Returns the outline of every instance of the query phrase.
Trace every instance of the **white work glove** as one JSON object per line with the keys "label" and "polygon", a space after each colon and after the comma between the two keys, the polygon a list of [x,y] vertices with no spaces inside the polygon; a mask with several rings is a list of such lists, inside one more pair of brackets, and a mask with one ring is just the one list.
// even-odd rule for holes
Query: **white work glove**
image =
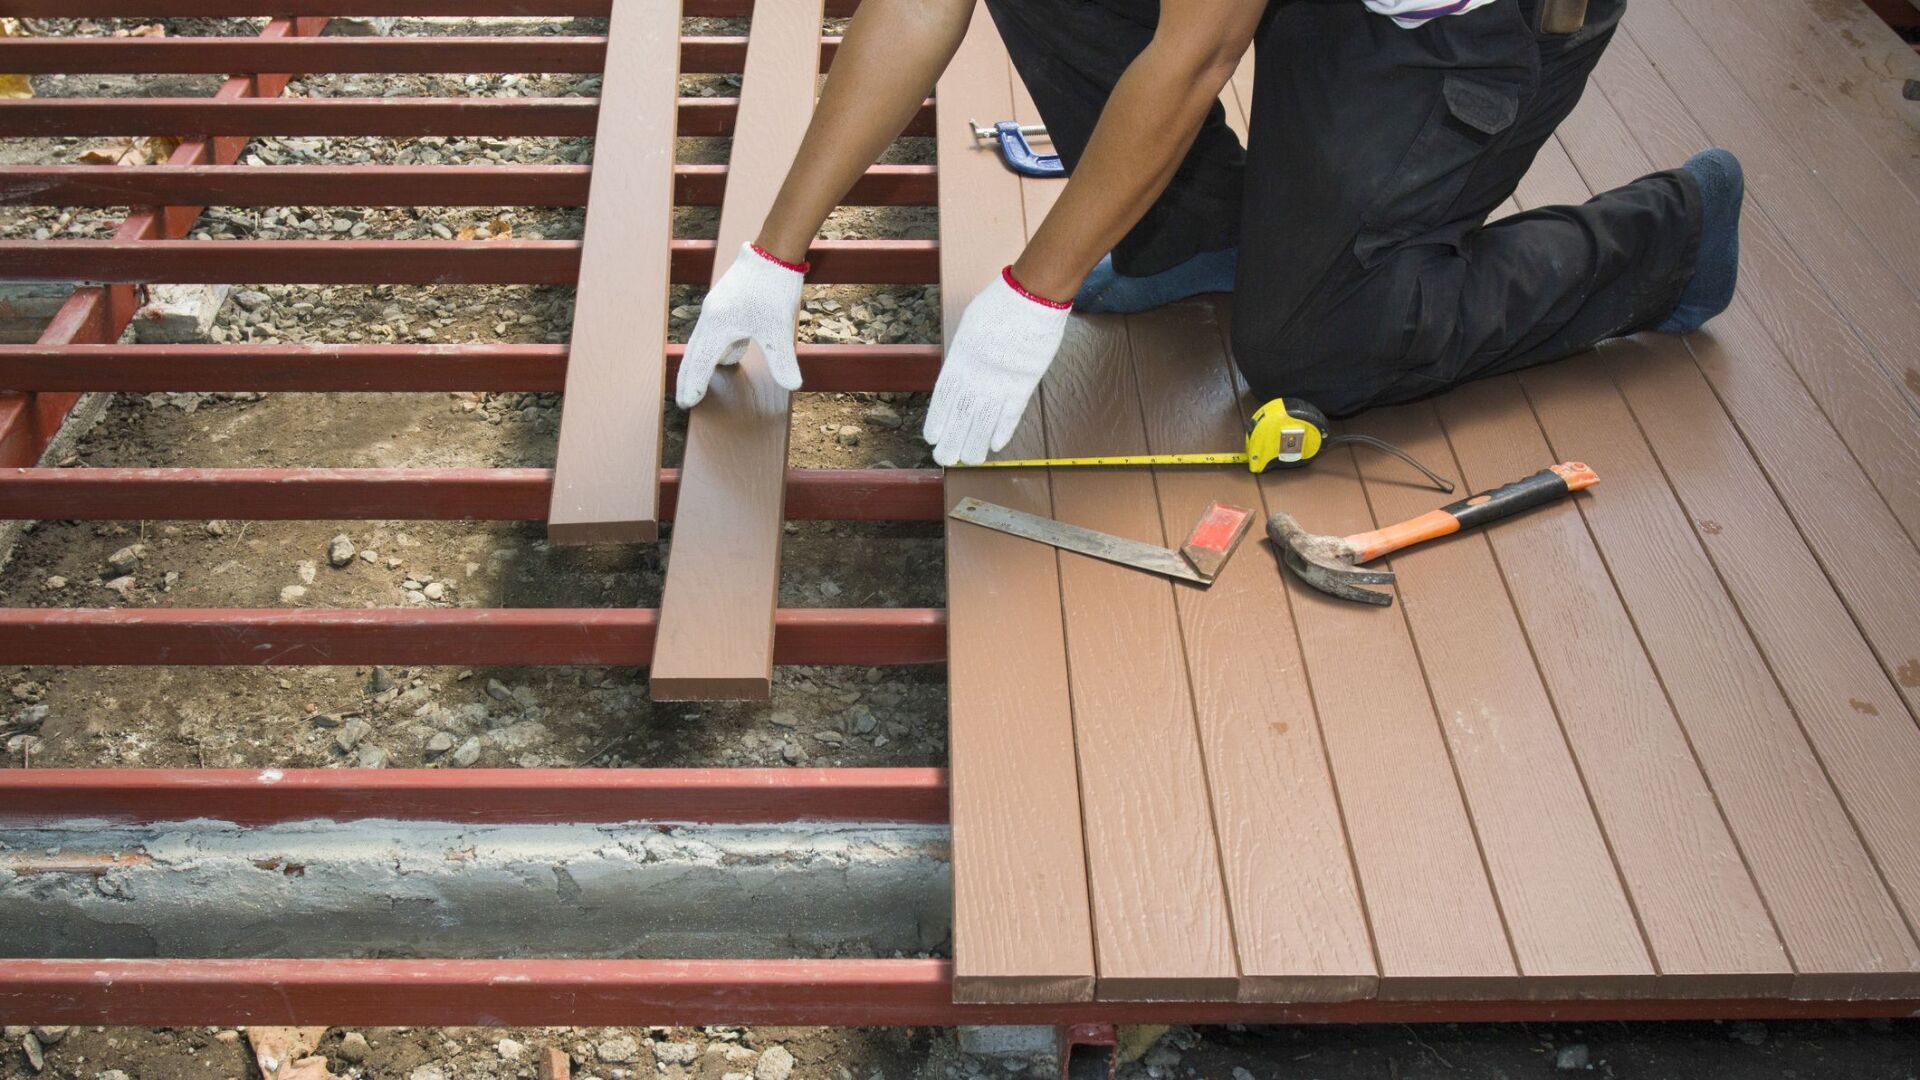
{"label": "white work glove", "polygon": [[942,466],[982,463],[989,452],[1003,449],[1014,435],[1029,401],[1062,341],[1071,307],[1036,297],[1018,285],[1008,268],[968,304],[944,359],[925,422],[924,438],[933,445],[935,462]]}
{"label": "white work glove", "polygon": [[807,264],[792,265],[781,262],[752,243],[743,243],[738,256],[708,293],[679,368],[675,397],[678,407],[689,410],[703,400],[717,365],[737,364],[750,341],[759,346],[774,382],[788,391],[797,391],[803,383],[795,354],[795,321]]}

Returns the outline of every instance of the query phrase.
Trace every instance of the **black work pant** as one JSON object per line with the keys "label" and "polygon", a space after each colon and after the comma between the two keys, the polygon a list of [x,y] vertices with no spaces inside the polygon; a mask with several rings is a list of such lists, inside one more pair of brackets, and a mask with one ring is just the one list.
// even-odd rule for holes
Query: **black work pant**
{"label": "black work pant", "polygon": [[[1537,152],[1575,105],[1624,12],[1626,0],[1591,0],[1587,28],[1563,37],[1535,33],[1534,0],[1505,0],[1408,30],[1366,10],[1358,0],[1275,0],[1257,30],[1255,83],[1245,152],[1216,103],[1165,192],[1112,253],[1119,273],[1151,275],[1204,251],[1239,247],[1231,342],[1238,365],[1257,394],[1305,397],[1333,415],[1423,397],[1463,382],[1544,362],[1655,324],[1672,311],[1692,272],[1702,220],[1697,185],[1681,170],[1662,171],[1573,207],[1544,207],[1486,224],[1487,216],[1513,194]],[[1154,34],[1157,0],[988,0],[989,9],[1069,171],[1076,165],[1116,80]]]}

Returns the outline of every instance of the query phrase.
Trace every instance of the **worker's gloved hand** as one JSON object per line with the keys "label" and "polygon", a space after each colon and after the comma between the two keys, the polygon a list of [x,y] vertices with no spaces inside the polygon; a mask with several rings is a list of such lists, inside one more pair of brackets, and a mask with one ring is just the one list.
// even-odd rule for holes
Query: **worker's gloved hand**
{"label": "worker's gloved hand", "polygon": [[982,463],[989,452],[1004,449],[1016,430],[1028,402],[1057,351],[1065,331],[1071,305],[1038,298],[1019,285],[1008,268],[969,303],[946,354],[927,415],[923,437],[933,445],[935,461],[942,466]]}
{"label": "worker's gloved hand", "polygon": [[795,353],[795,321],[807,264],[784,263],[752,243],[745,243],[730,267],[708,293],[679,368],[675,399],[681,409],[690,409],[703,399],[717,366],[738,363],[749,342],[759,346],[774,382],[791,392],[800,389],[802,381]]}

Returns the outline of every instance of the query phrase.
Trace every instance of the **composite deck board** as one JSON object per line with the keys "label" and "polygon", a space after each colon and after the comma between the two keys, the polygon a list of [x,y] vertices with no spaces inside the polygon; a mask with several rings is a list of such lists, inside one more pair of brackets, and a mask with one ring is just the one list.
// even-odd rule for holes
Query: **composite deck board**
{"label": "composite deck board", "polygon": [[[1068,568],[1020,631],[1056,648],[1063,622],[1084,829],[1160,827],[1125,853],[1130,880],[1103,841],[1088,846],[1099,991],[1110,990],[1109,942],[1165,958],[1154,972],[1124,971],[1145,996],[1207,996],[1234,979],[1243,999],[1904,998],[1920,992],[1920,723],[1920,614],[1905,583],[1920,579],[1920,427],[1892,345],[1910,315],[1879,310],[1911,290],[1904,278],[1861,296],[1857,277],[1907,271],[1906,232],[1875,236],[1843,193],[1870,193],[1887,210],[1909,196],[1886,139],[1829,81],[1790,84],[1810,56],[1780,37],[1787,17],[1706,33],[1701,10],[1646,0],[1578,110],[1501,216],[1547,202],[1576,201],[1682,159],[1717,135],[1748,156],[1754,181],[1740,297],[1705,333],[1622,339],[1576,359],[1343,422],[1403,444],[1474,489],[1516,479],[1564,456],[1588,459],[1604,478],[1594,491],[1488,530],[1398,554],[1398,607],[1382,611],[1330,599],[1285,576],[1256,537],[1209,592],[1125,572],[1003,547],[950,580],[950,604],[986,605],[999,559]],[[1197,301],[1125,320],[1079,318],[1020,451],[1187,450],[1235,439],[1249,403],[1235,371],[1219,364],[1224,303]],[[1230,471],[1056,474],[1029,509],[1159,542],[1173,542],[1205,501],[1258,494],[1257,509],[1288,509],[1316,529],[1351,533],[1445,502],[1396,460],[1337,448],[1307,469],[1252,479]],[[1169,865],[1189,907],[1225,906],[1231,937],[1139,900]],[[1026,226],[1039,223],[1063,184],[1018,180]],[[1102,896],[1142,905],[1119,929],[1103,922]],[[956,686],[955,724],[993,732]],[[1231,124],[1244,131],[1246,101],[1231,83],[1223,95]],[[1031,101],[1014,78],[1010,115],[1032,119]],[[981,244],[989,273],[1017,240]],[[1793,127],[1819,121],[1838,129],[1797,140]],[[1654,27],[1661,68],[1640,52]],[[1840,231],[1811,237],[1808,214]],[[971,856],[956,853],[957,898]],[[966,827],[956,791],[956,844]]]}
{"label": "composite deck board", "polygon": [[[1329,597],[1288,576],[1286,581],[1313,696],[1347,826],[1380,969],[1379,997],[1463,998],[1510,996],[1517,992],[1515,960],[1406,624],[1396,615]],[[1351,453],[1335,448],[1305,470],[1265,475],[1261,483],[1268,508],[1290,512],[1313,531],[1344,534],[1374,527]]]}
{"label": "composite deck board", "polygon": [[[1880,455],[1914,447],[1888,427],[1863,421],[1854,426],[1851,440],[1840,428],[1844,417],[1864,417],[1891,407],[1872,378],[1845,372],[1836,350],[1857,344],[1842,327],[1829,328],[1826,342],[1804,336],[1789,322],[1790,337],[1778,338],[1757,312],[1767,304],[1756,296],[1767,284],[1755,259],[1748,258],[1734,304],[1705,331],[1688,339],[1700,370],[1739,428],[1827,575],[1911,709],[1920,705],[1920,608],[1906,591],[1886,588],[1888,580],[1920,581],[1920,550],[1884,495],[1888,486],[1906,483],[1913,467]],[[1589,93],[1557,135],[1591,190],[1609,190],[1649,171],[1650,162],[1635,136],[1658,131],[1652,124],[1630,130],[1607,93]],[[1826,379],[1805,381],[1788,356],[1796,351],[1825,368]]]}
{"label": "composite deck board", "polygon": [[[1910,537],[1920,534],[1920,438],[1915,437],[1913,412],[1891,382],[1883,366],[1821,286],[1821,275],[1810,269],[1789,246],[1771,217],[1751,203],[1743,220],[1740,294],[1796,370],[1811,401],[1826,413]],[[1631,39],[1617,38],[1596,70],[1594,91],[1604,95],[1650,161],[1675,164],[1709,142],[1705,133]],[[1837,281],[1851,281],[1853,275],[1882,272],[1860,259],[1849,269],[1830,270]],[[1565,140],[1574,141],[1577,115],[1561,130]]]}
{"label": "composite deck board", "polygon": [[[749,345],[736,366],[720,368],[704,401],[690,413],[682,473],[682,485],[661,604],[660,627],[649,677],[652,696],[658,700],[765,699],[770,695],[773,660],[772,615],[777,603],[790,395],[773,381],[758,347]],[[756,235],[804,132],[815,99],[822,0],[786,0],[757,10],[752,22],[715,255],[714,281],[724,273],[742,244]]]}
{"label": "composite deck board", "polygon": [[672,238],[675,105],[678,93],[679,3],[616,0],[610,15],[606,59],[567,368],[567,378],[548,521],[548,539],[558,543],[612,543],[657,540],[664,380],[670,243]]}
{"label": "composite deck board", "polygon": [[[1625,987],[1655,972],[1641,931],[1485,535],[1418,548],[1392,557],[1398,603],[1412,633],[1523,976],[1533,983]],[[1361,451],[1359,460],[1373,514],[1382,524],[1411,518],[1450,501],[1402,463],[1388,456]],[[1432,406],[1423,404],[1373,412],[1350,427],[1397,444],[1446,475],[1458,475]]]}
{"label": "composite deck board", "polygon": [[[1271,557],[1258,548],[1256,530],[1207,590],[1179,587],[1173,590],[1232,918],[1243,1000],[1330,1001],[1372,997],[1377,981],[1371,942],[1285,588]],[[1127,319],[1149,452],[1172,453],[1231,446],[1241,437],[1236,389],[1211,304],[1192,303]],[[1155,470],[1162,535],[1176,545],[1212,501],[1224,501],[1263,513],[1259,486],[1244,467]],[[1250,640],[1262,642],[1259,663],[1236,662]]]}
{"label": "composite deck board", "polygon": [[[1785,364],[1748,318],[1733,335],[1722,322],[1683,341],[1655,334],[1606,344],[1600,352],[1706,551],[1753,634],[1911,929],[1920,913],[1920,837],[1910,824],[1920,820],[1920,789],[1906,779],[1920,774],[1920,729],[1914,725],[1912,694],[1868,645],[1871,638],[1920,644],[1920,612],[1888,580],[1920,580],[1920,562],[1832,432],[1767,383]],[[1605,186],[1642,164],[1624,129],[1614,128],[1614,143],[1592,162]],[[1725,389],[1719,399],[1701,369],[1716,372]]]}
{"label": "composite deck board", "polygon": [[[1056,553],[1049,548],[988,530],[958,525],[947,530],[949,753],[952,786],[955,995],[962,1001],[1034,1002],[1091,1000],[1094,988],[1094,958]],[[977,10],[960,50],[941,79],[936,93],[945,104],[938,132],[942,220],[958,227],[943,230],[941,253],[943,322],[950,337],[967,302],[1027,239],[1022,183],[991,154],[973,148],[967,118],[1016,116],[1009,61],[985,11]],[[1052,514],[1051,484],[1046,472],[949,471],[944,484],[948,506],[970,496],[1042,515]],[[1005,452],[1022,457],[1045,454],[1037,409],[1025,421]]]}
{"label": "composite deck board", "polygon": [[[1874,151],[1913,194],[1920,195],[1920,111],[1903,96],[1906,78],[1920,78],[1920,55],[1856,0],[1838,0],[1859,10],[1864,18],[1858,26],[1841,31],[1853,37],[1851,44],[1806,6],[1796,2],[1749,3],[1742,0],[1703,0],[1680,8],[1702,37],[1714,42],[1724,32],[1726,40],[1771,53],[1770,64],[1789,63],[1792,69],[1775,76],[1816,92]],[[1868,64],[1863,46],[1882,46],[1883,65]]]}
{"label": "composite deck board", "polygon": [[1738,152],[1752,177],[1749,190],[1808,265],[1827,282],[1848,280],[1846,290],[1829,290],[1897,375],[1900,362],[1913,362],[1912,342],[1920,338],[1920,286],[1907,271],[1920,262],[1920,219],[1910,193],[1845,123],[1802,87],[1785,85],[1761,50],[1748,49],[1718,33],[1710,46],[1668,0],[1645,0],[1634,5],[1626,34],[1659,68],[1662,76],[1714,141]]}
{"label": "composite deck board", "polygon": [[[1563,459],[1605,455],[1604,488],[1576,502],[1623,598],[1794,964],[1796,997],[1853,997],[1872,987],[1883,995],[1920,989],[1920,952],[1802,730],[1794,710],[1700,544],[1695,526],[1668,485],[1669,472],[1717,476],[1728,464],[1711,456],[1672,461],[1663,469],[1595,353],[1522,373],[1520,381],[1554,456]],[[1558,144],[1549,141],[1517,193],[1522,206],[1580,203],[1591,194]],[[1684,343],[1665,335],[1648,335],[1647,345],[1690,365]],[[1689,422],[1710,423],[1711,411]]]}
{"label": "composite deck board", "polygon": [[[1061,554],[1060,575],[1098,974],[1096,993],[1102,1000],[1229,999],[1238,996],[1238,971],[1231,925],[1173,588],[1166,579],[1075,553]],[[1044,381],[1044,429],[1049,457],[1145,453],[1147,444],[1124,320],[1117,316],[1076,317]],[[1146,469],[1098,468],[1059,471],[1052,485],[1058,519],[1096,530],[1170,546],[1157,511],[1154,475]],[[1153,873],[1142,873],[1142,855],[1153,852]]]}
{"label": "composite deck board", "polygon": [[[1790,968],[1779,937],[1628,614],[1575,504],[1564,502],[1504,523],[1489,533],[1501,570],[1579,763],[1669,994],[1781,994],[1790,987]],[[1467,487],[1481,491],[1528,475],[1555,461],[1517,381],[1506,378],[1466,386],[1437,400],[1438,409]]]}

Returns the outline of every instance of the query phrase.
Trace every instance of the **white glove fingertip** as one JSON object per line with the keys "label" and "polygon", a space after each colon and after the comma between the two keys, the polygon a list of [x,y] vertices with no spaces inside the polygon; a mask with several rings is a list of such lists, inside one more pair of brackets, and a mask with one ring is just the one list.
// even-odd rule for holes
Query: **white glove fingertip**
{"label": "white glove fingertip", "polygon": [[761,339],[758,343],[766,360],[769,373],[777,385],[791,393],[802,388],[802,376],[792,344],[788,343],[783,344]]}
{"label": "white glove fingertip", "polygon": [[1006,407],[993,431],[990,447],[992,451],[997,452],[1002,450],[1008,445],[1020,426],[1028,401],[1023,400],[1016,402],[1009,402]]}

